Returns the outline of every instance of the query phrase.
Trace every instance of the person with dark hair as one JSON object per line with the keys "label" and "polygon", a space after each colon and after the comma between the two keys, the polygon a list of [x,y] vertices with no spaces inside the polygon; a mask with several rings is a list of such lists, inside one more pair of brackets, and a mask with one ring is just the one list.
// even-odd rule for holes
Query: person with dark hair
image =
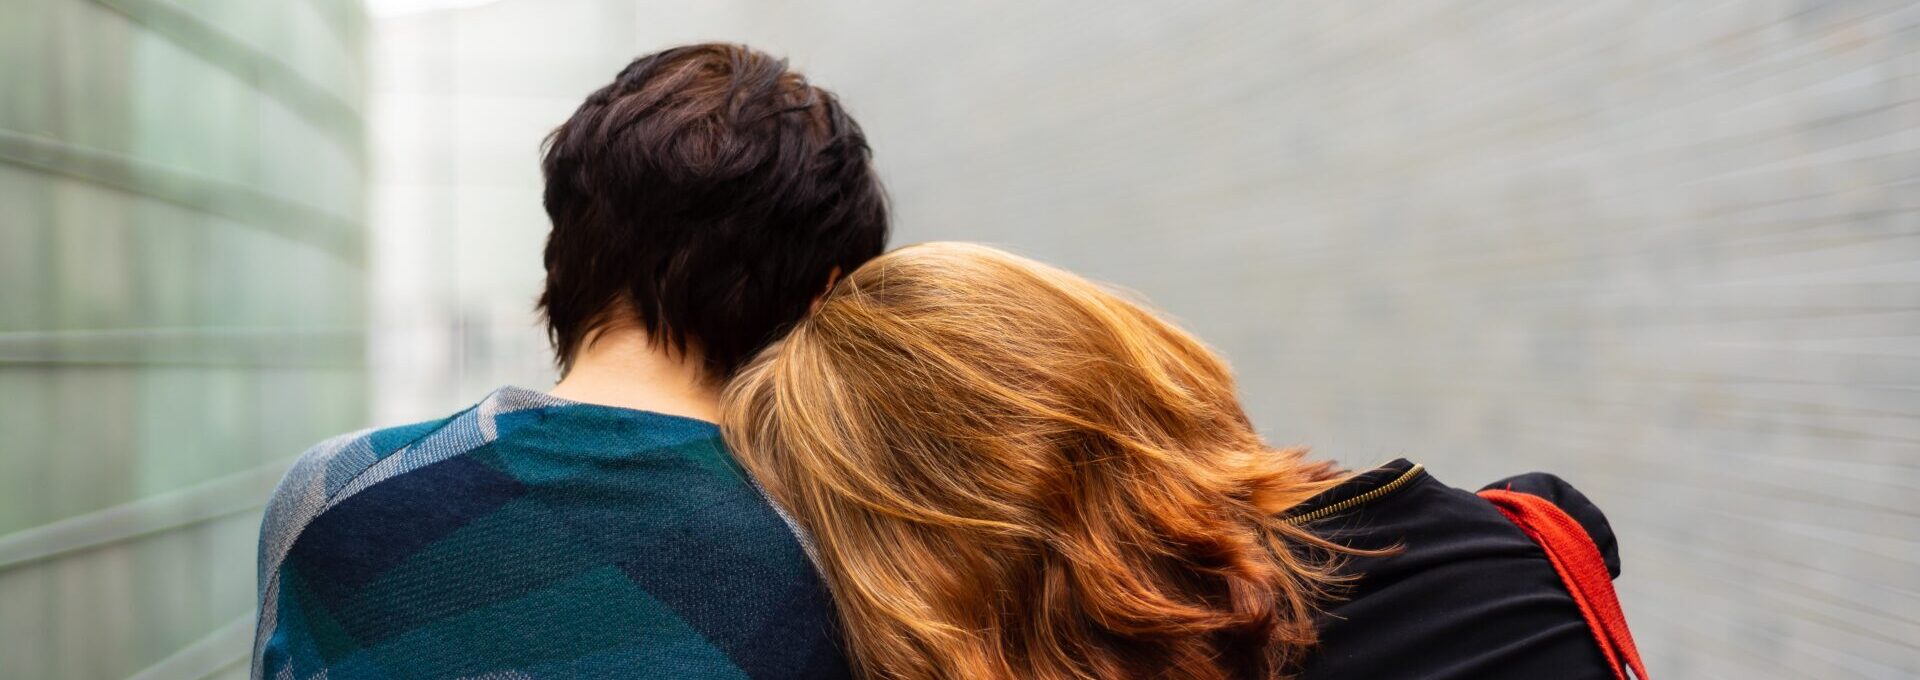
{"label": "person with dark hair", "polygon": [[645,55],[588,98],[547,140],[542,163],[551,233],[545,250],[546,286],[539,299],[563,378],[547,393],[506,386],[453,417],[345,435],[317,445],[294,464],[267,506],[260,543],[258,620],[251,668],[255,678],[842,678],[849,674],[828,594],[793,529],[730,458],[716,425],[720,387],[747,360],[794,325],[839,276],[883,252],[888,230],[888,208],[862,131],[835,98],[771,56],[742,46],[704,43]]}

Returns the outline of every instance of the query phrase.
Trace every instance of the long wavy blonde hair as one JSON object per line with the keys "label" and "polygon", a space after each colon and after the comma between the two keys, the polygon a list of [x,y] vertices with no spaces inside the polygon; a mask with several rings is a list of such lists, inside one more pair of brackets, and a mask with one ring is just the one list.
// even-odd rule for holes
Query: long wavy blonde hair
{"label": "long wavy blonde hair", "polygon": [[1279,520],[1275,513],[1336,484],[1334,467],[1262,443],[1242,411],[1227,366],[1192,336],[1108,290],[1067,272],[984,246],[937,242],[899,249],[857,269],[825,296],[817,311],[740,373],[725,394],[724,429],[740,461],[812,537],[857,665],[866,677],[909,680],[1260,679],[1282,678],[1316,639],[1312,617],[1329,584],[1331,546]]}

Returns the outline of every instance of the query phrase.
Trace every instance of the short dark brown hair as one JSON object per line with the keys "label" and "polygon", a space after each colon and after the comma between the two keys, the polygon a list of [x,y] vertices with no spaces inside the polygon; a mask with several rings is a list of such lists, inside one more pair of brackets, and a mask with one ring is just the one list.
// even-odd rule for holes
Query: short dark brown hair
{"label": "short dark brown hair", "polygon": [[545,250],[546,287],[538,302],[563,372],[597,331],[612,323],[637,322],[659,345],[684,352],[697,347],[709,375],[724,378],[803,316],[836,269],[847,273],[885,249],[889,212],[864,133],[830,92],[814,86],[780,59],[738,44],[698,44],[665,50],[633,60],[610,84],[593,93],[546,141],[542,168],[546,181],[544,204],[553,225]]}

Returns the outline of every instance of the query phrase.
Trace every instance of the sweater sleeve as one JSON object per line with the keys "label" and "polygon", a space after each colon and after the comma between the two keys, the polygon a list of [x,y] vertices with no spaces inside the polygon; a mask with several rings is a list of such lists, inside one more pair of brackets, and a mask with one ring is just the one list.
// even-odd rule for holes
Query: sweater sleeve
{"label": "sweater sleeve", "polygon": [[1505,489],[1535,495],[1549,500],[1577,521],[1599,549],[1610,575],[1617,579],[1621,573],[1621,563],[1616,537],[1604,513],[1583,494],[1566,481],[1555,475],[1541,472],[1532,472],[1503,479],[1487,485],[1483,489]]}
{"label": "sweater sleeve", "polygon": [[366,436],[366,431],[335,437],[312,447],[297,459],[268,499],[262,520],[257,556],[256,627],[251,659],[251,678],[277,677],[277,668],[267,668],[267,649],[279,623],[278,569],[305,525],[325,509],[330,494],[329,479],[338,477],[343,465],[358,465],[371,458]]}

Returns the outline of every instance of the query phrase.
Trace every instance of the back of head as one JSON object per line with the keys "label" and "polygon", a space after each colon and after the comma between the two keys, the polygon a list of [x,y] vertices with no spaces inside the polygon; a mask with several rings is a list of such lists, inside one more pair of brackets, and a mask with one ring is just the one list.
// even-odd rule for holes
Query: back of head
{"label": "back of head", "polygon": [[930,243],[885,254],[848,276],[810,317],[738,375],[728,391],[724,425],[741,461],[814,537],[856,657],[870,676],[908,679],[1277,678],[1315,639],[1311,613],[1330,577],[1324,560],[1298,548],[1323,544],[1272,515],[1330,486],[1331,468],[1264,445],[1249,426],[1225,364],[1195,339],[1141,307],[1072,274],[983,246]]}
{"label": "back of head", "polygon": [[638,323],[655,342],[676,350],[696,349],[711,376],[726,376],[803,314],[835,270],[850,271],[883,250],[887,234],[887,208],[863,132],[831,93],[811,85],[783,61],[740,45],[702,44],[669,49],[634,60],[608,85],[590,95],[572,117],[550,135],[544,155],[545,205],[553,226],[545,252],[548,283],[539,301],[563,369],[595,332],[612,323]]}

